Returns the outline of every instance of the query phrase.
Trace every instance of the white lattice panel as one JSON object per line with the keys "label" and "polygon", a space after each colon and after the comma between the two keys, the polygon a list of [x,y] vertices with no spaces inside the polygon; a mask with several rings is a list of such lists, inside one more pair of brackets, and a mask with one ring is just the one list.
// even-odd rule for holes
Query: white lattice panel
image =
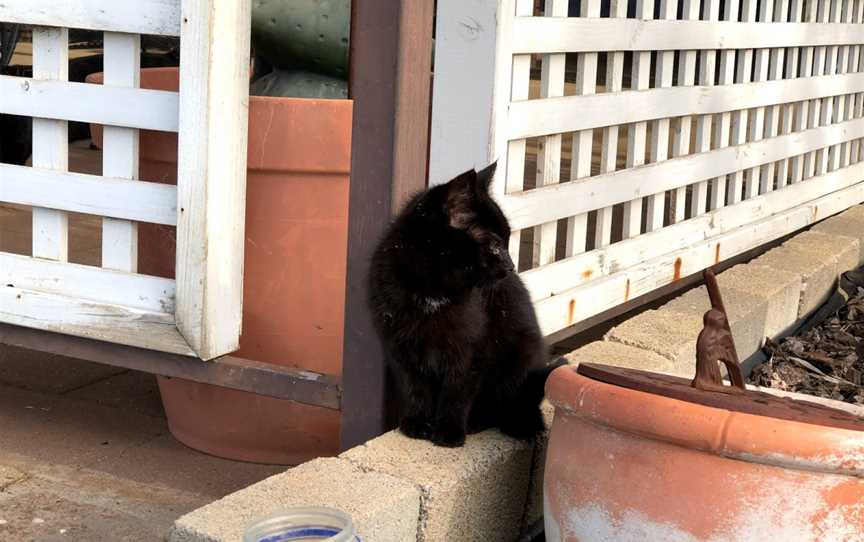
{"label": "white lattice panel", "polygon": [[[440,183],[467,168],[498,160],[497,196],[513,227],[512,253],[533,296],[544,332],[553,333],[706,267],[791,232],[864,200],[864,53],[864,0],[634,0],[580,0],[578,14],[568,2],[523,0],[441,1],[438,13],[430,181]],[[459,94],[469,84],[486,90]],[[479,68],[492,62],[494,74]]]}
{"label": "white lattice panel", "polygon": [[[241,308],[250,16],[248,0],[144,0],[133,2],[106,0],[7,0],[0,5],[0,21],[33,25],[33,78],[0,76],[0,112],[33,117],[33,167],[0,164],[0,201],[33,206],[33,257],[0,253],[0,321],[152,349],[210,358],[236,350],[239,339]],[[180,92],[139,89],[141,34],[181,36]],[[137,222],[177,226],[177,281],[137,274]],[[138,181],[140,129],[179,132],[178,186]],[[68,82],[68,27],[104,31],[104,85]],[[104,125],[103,176],[68,172],[68,120]],[[103,217],[101,268],[68,263],[68,211]]]}

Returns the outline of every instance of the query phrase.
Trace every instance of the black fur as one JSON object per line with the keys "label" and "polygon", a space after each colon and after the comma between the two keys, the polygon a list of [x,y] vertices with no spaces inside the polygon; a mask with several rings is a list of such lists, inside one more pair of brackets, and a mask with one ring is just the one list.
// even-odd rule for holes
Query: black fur
{"label": "black fur", "polygon": [[539,407],[547,374],[562,363],[547,365],[547,349],[540,331],[529,295],[515,271],[507,249],[511,230],[505,217],[488,192],[496,164],[482,171],[468,171],[444,185],[432,188],[412,198],[389,229],[373,254],[370,276],[370,307],[387,359],[401,393],[400,429],[409,437],[426,439],[443,446],[462,446],[466,434],[495,426],[514,438],[529,439],[544,427]]}

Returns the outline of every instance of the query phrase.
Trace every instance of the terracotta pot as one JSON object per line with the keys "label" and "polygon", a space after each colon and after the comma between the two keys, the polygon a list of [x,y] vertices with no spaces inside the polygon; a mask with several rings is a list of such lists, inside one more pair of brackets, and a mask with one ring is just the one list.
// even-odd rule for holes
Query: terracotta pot
{"label": "terracotta pot", "polygon": [[605,383],[582,376],[571,366],[556,370],[547,382],[547,396],[556,408],[546,459],[544,494],[546,537],[547,541],[715,541],[731,542],[864,541],[864,432],[716,408]]}
{"label": "terracotta pot", "polygon": [[[347,240],[347,223],[352,111],[352,101],[259,97],[250,97],[243,325],[238,357],[336,375],[341,374]],[[339,412],[176,379],[158,378],[170,429],[176,438],[191,447],[220,457],[264,463],[297,464],[315,457],[338,454]],[[175,253],[175,228],[141,224],[139,228],[139,272],[166,277],[174,277]],[[140,176],[142,180],[176,183],[177,135],[142,131],[140,145]],[[140,82],[144,88],[177,89],[177,69],[142,69]],[[94,141],[99,145],[102,130],[93,126]]]}

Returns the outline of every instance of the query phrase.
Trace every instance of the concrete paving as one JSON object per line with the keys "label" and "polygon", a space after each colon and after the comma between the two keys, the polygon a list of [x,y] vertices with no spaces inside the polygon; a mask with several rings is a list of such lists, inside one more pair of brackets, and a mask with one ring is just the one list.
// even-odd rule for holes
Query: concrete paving
{"label": "concrete paving", "polygon": [[179,516],[281,471],[284,467],[247,464],[218,459],[190,450],[173,439],[167,428],[154,376],[61,358],[44,356],[9,347],[0,347],[0,542],[113,540],[130,542],[162,540]]}

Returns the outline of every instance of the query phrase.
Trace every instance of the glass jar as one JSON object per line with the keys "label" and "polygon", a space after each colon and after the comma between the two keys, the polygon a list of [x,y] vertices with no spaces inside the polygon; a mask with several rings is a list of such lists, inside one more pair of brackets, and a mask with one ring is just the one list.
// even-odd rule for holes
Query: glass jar
{"label": "glass jar", "polygon": [[247,528],[244,535],[243,542],[287,542],[291,541],[320,542],[362,542],[357,535],[351,518],[346,514],[340,511],[321,507],[306,507],[289,509],[271,514],[253,521]]}

